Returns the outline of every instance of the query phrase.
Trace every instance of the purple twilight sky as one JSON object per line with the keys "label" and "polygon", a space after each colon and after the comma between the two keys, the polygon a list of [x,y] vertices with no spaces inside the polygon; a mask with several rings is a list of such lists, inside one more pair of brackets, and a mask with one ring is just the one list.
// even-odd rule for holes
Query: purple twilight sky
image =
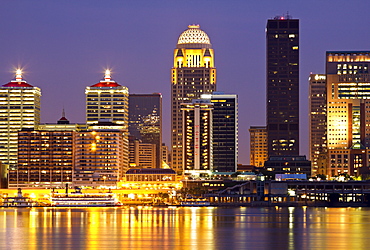
{"label": "purple twilight sky", "polygon": [[85,87],[96,83],[101,79],[106,68],[112,68],[112,77],[119,83],[129,88],[130,93],[147,93],[160,92],[163,96],[163,138],[168,146],[170,142],[169,122],[170,118],[170,71],[173,59],[173,52],[179,35],[191,24],[199,24],[209,36],[215,52],[215,63],[218,71],[217,76],[218,91],[239,94],[239,163],[249,164],[249,137],[248,128],[252,125],[265,125],[265,28],[267,19],[287,13],[300,20],[300,94],[301,154],[308,155],[308,77],[310,73],[324,73],[325,52],[329,50],[370,50],[369,13],[370,1],[327,0],[295,1],[197,0],[178,1],[174,0],[140,0],[136,1],[114,0],[105,1],[101,0],[60,1],[40,0],[18,0],[0,2],[0,83],[4,84],[14,78],[15,68],[20,67],[24,69],[24,77],[29,83],[42,89],[42,122],[56,122],[61,116],[62,108],[65,108],[67,118],[73,123],[85,121]]}

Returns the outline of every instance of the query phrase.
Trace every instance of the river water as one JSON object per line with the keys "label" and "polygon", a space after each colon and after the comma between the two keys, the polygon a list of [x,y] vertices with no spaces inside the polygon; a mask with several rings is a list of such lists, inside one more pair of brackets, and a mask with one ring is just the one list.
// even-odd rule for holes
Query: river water
{"label": "river water", "polygon": [[291,207],[281,208],[254,208],[246,207],[224,208],[205,207],[201,208],[190,207],[186,208],[173,207],[167,208],[145,207],[89,208],[0,208],[0,249],[161,249],[199,249],[203,250],[222,249],[327,249],[370,249],[370,208],[295,208]]}

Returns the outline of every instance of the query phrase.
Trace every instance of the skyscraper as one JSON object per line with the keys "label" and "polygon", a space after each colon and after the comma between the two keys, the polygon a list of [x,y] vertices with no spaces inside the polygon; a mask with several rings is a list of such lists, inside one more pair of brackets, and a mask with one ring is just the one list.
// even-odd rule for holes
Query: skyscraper
{"label": "skyscraper", "polygon": [[18,131],[24,128],[32,128],[40,122],[40,103],[41,91],[38,87],[34,87],[26,82],[22,77],[22,70],[17,70],[15,79],[0,87],[0,160],[3,165],[8,165],[11,169],[16,167],[17,163]]}
{"label": "skyscraper", "polygon": [[183,148],[184,150],[183,155],[184,173],[195,176],[208,176],[212,174],[213,170],[213,135],[212,131],[213,117],[213,104],[207,100],[195,99],[190,103],[182,103],[183,119]]}
{"label": "skyscraper", "polygon": [[267,93],[266,104],[268,151],[268,156],[281,155],[299,155],[299,19],[293,19],[289,15],[285,16],[278,16],[273,19],[268,20],[266,32],[267,50]]}
{"label": "skyscraper", "polygon": [[140,140],[143,144],[151,144],[155,145],[155,153],[156,157],[155,164],[150,167],[159,168],[161,167],[162,128],[162,95],[158,93],[151,94],[129,94],[129,130],[130,136],[134,136],[135,138]]}
{"label": "skyscraper", "polygon": [[309,78],[309,127],[310,149],[310,158],[312,166],[312,176],[316,176],[318,174],[326,174],[326,166],[325,162],[320,159],[325,158],[327,150],[326,143],[326,101],[326,78],[325,74],[311,74]]}
{"label": "skyscraper", "polygon": [[[122,136],[122,140],[116,140],[123,145],[116,145],[117,149],[122,150],[123,156],[117,160],[118,164],[124,164],[119,166],[118,172],[109,177],[113,182],[122,175],[121,170],[129,167],[129,152],[128,129],[128,121],[129,117],[128,112],[128,97],[129,95],[128,88],[119,84],[111,78],[111,74],[110,70],[106,70],[104,79],[97,83],[85,89],[86,99],[86,123],[90,125],[94,125],[98,123],[107,123],[111,122],[119,126],[119,133],[112,134],[112,136]],[[105,136],[106,131],[103,131],[103,136]],[[94,180],[99,180],[94,175]],[[99,126],[104,130],[104,127]]]}
{"label": "skyscraper", "polygon": [[213,104],[213,119],[212,123],[213,139],[213,171],[218,172],[236,172],[238,160],[238,96],[235,94],[226,94],[222,92],[214,92],[211,94],[203,94],[201,99],[207,100]]}
{"label": "skyscraper", "polygon": [[327,175],[334,176],[340,174],[359,175],[359,169],[370,165],[369,149],[370,143],[370,95],[370,79],[369,75],[370,57],[370,51],[328,51],[326,54],[326,80],[327,102],[327,136],[328,158],[328,168]]}
{"label": "skyscraper", "polygon": [[182,33],[178,39],[177,45],[174,51],[174,64],[171,73],[171,117],[172,167],[178,174],[182,173],[184,168],[182,156],[183,156],[183,126],[181,106],[182,103],[190,103],[192,99],[196,99],[200,98],[201,94],[211,93],[216,90],[216,69],[214,65],[214,52],[208,35],[201,29],[199,25],[189,25],[187,30]]}
{"label": "skyscraper", "polygon": [[101,119],[109,119],[113,122],[117,124],[123,125],[128,130],[128,94],[129,96],[128,88],[119,84],[111,78],[111,74],[109,70],[106,70],[104,79],[98,83],[86,88],[85,92],[86,96],[86,120],[87,124],[91,124],[96,123]]}

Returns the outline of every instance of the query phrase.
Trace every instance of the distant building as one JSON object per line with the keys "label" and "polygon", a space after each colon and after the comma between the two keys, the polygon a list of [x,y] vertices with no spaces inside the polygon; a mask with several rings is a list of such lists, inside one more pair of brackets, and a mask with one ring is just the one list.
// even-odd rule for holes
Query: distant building
{"label": "distant building", "polygon": [[289,155],[299,155],[299,19],[293,19],[288,15],[286,16],[278,16],[273,19],[268,20],[267,24],[266,33],[267,49],[266,53],[267,59],[267,83],[266,92],[267,96],[266,100],[267,132],[268,156]]}
{"label": "distant building", "polygon": [[214,65],[214,52],[208,35],[201,29],[199,25],[189,25],[187,30],[181,33],[178,39],[177,45],[174,51],[174,64],[171,73],[171,137],[172,147],[171,168],[175,170],[180,175],[184,169],[183,148],[183,126],[181,106],[182,103],[189,103],[194,99],[199,99],[202,94],[211,93],[216,90],[216,69]]}
{"label": "distant building", "polygon": [[310,149],[310,159],[312,163],[312,176],[316,176],[318,174],[322,174],[326,175],[326,166],[325,161],[322,161],[323,157],[326,159],[327,150],[326,143],[326,127],[327,120],[326,111],[327,103],[326,96],[326,74],[311,74],[309,78],[309,127]]}
{"label": "distant building", "polygon": [[156,152],[157,152],[155,144],[147,143],[143,143],[139,140],[134,137],[135,136],[130,136],[129,143],[130,153],[129,162],[130,168],[156,168]]}
{"label": "distant building", "polygon": [[249,130],[250,136],[250,165],[252,165],[258,167],[262,167],[264,166],[264,162],[268,159],[267,142],[267,133],[266,126],[251,126]]}
{"label": "distant building", "polygon": [[214,92],[211,94],[205,94],[201,96],[202,99],[207,100],[213,104],[213,113],[212,117],[213,121],[212,125],[213,151],[213,171],[218,172],[235,172],[237,168],[238,158],[238,96],[235,94],[226,94],[222,92]]}
{"label": "distant building", "polygon": [[159,168],[161,167],[161,160],[162,130],[162,95],[158,93],[154,93],[152,94],[129,94],[129,131],[130,135],[140,140],[142,143],[155,145],[156,150],[155,155],[155,164],[150,167]]}
{"label": "distant building", "polygon": [[18,134],[19,130],[26,128],[32,129],[40,123],[40,102],[41,92],[40,88],[30,85],[23,79],[21,70],[17,70],[15,79],[0,87],[0,161],[4,168],[17,169]]}
{"label": "distant building", "polygon": [[162,161],[161,165],[162,164],[161,168],[169,168],[170,166],[169,157],[169,153],[168,146],[163,143],[162,144]]}
{"label": "distant building", "polygon": [[213,168],[213,154],[212,156],[213,148],[212,129],[213,119],[212,114],[213,108],[213,104],[207,101],[197,99],[192,101],[192,103],[182,103],[183,118],[182,116],[183,124],[183,146],[184,152],[183,157],[184,173],[188,175],[201,176],[211,175]]}
{"label": "distant building", "polygon": [[311,174],[311,163],[310,161],[306,159],[306,156],[271,156],[265,163],[265,169],[274,175],[277,174],[306,174],[307,177],[312,175]]}
{"label": "distant building", "polygon": [[328,51],[326,54],[327,110],[327,138],[328,158],[327,175],[334,176],[341,174],[345,174],[357,176],[360,175],[359,169],[370,165],[369,149],[370,143],[370,99],[369,95],[370,91],[370,79],[369,75],[370,57],[370,51]]}

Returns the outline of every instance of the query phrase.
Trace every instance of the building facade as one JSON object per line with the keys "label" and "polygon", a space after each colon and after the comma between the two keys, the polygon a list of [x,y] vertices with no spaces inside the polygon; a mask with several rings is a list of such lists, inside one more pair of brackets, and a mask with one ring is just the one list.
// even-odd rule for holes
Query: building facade
{"label": "building facade", "polygon": [[187,30],[182,33],[178,39],[177,45],[174,51],[174,63],[171,72],[171,137],[172,149],[171,166],[178,174],[182,173],[185,167],[183,164],[183,124],[181,106],[182,103],[189,103],[194,99],[199,99],[202,94],[210,94],[216,90],[216,69],[214,63],[214,52],[208,35],[201,29],[199,25],[189,25]]}
{"label": "building facade", "polygon": [[129,143],[130,152],[129,153],[129,161],[130,169],[133,168],[156,168],[157,160],[156,152],[157,152],[155,144],[141,142],[141,141],[133,136],[130,136]]}
{"label": "building facade", "polygon": [[267,50],[267,59],[266,116],[268,147],[268,156],[285,155],[299,155],[299,19],[293,19],[289,16],[278,16],[273,19],[268,20],[266,32]]}
{"label": "building facade", "polygon": [[124,174],[127,170],[129,165],[128,152],[128,143],[124,139],[125,127],[108,121],[100,121],[100,122],[91,126],[86,130],[76,132],[76,135],[74,140],[75,148],[75,161],[73,177],[73,184],[77,186],[86,186],[90,187],[107,186],[116,187],[118,182],[122,180]]}
{"label": "building facade", "polygon": [[184,175],[191,175],[196,177],[203,176],[211,176],[213,169],[213,140],[212,135],[213,117],[212,113],[213,109],[213,104],[207,101],[200,99],[195,99],[190,103],[182,103],[183,119],[183,155]]}
{"label": "building facade", "polygon": [[56,124],[41,124],[36,126],[35,129],[31,128],[25,128],[18,132],[18,168],[9,171],[8,180],[8,188],[64,188],[66,183],[72,184],[74,161],[74,137],[76,132],[82,129],[86,129],[86,125],[82,124],[70,124],[68,120],[63,116]]}
{"label": "building facade", "polygon": [[268,160],[267,143],[267,133],[266,126],[251,126],[249,130],[250,136],[250,165],[258,167],[262,167],[264,166],[264,162]]}
{"label": "building facade", "polygon": [[307,157],[305,156],[271,156],[265,163],[265,169],[274,175],[279,174],[305,174],[307,178],[311,176],[311,162],[305,158]]}
{"label": "building facade", "polygon": [[104,79],[98,83],[86,88],[85,90],[86,100],[86,124],[92,124],[96,123],[101,119],[109,119],[113,122],[124,126],[127,131],[128,127],[128,97],[129,95],[128,88],[119,84],[111,78],[110,70],[106,70]]}
{"label": "building facade", "polygon": [[326,54],[326,70],[327,112],[327,141],[328,155],[327,160],[328,164],[327,169],[327,175],[332,176],[336,176],[342,174],[347,174],[353,176],[358,176],[360,168],[369,166],[370,126],[370,76],[369,72],[370,60],[370,51],[328,51]]}
{"label": "building facade", "polygon": [[213,171],[218,172],[236,172],[238,161],[238,96],[235,94],[227,94],[220,92],[213,92],[213,94],[203,94],[200,98],[207,100],[213,104],[212,126],[213,140]]}
{"label": "building facade", "polygon": [[34,87],[26,82],[22,77],[22,71],[17,69],[16,78],[8,83],[0,87],[0,160],[5,168],[16,169],[17,165],[18,137],[18,131],[27,128],[33,129],[35,125],[40,124],[40,103],[41,91],[38,87]]}
{"label": "building facade", "polygon": [[163,165],[160,157],[161,153],[162,137],[162,95],[158,93],[154,93],[152,94],[129,94],[129,134],[140,140],[143,144],[151,144],[155,145],[156,150],[155,154],[156,158],[155,160],[155,164],[150,167],[159,168]]}
{"label": "building facade", "polygon": [[325,161],[323,161],[327,153],[326,140],[326,108],[327,104],[326,95],[326,74],[311,74],[309,78],[309,119],[310,157],[311,162],[312,166],[312,176],[316,176],[317,174],[326,175],[326,168]]}

